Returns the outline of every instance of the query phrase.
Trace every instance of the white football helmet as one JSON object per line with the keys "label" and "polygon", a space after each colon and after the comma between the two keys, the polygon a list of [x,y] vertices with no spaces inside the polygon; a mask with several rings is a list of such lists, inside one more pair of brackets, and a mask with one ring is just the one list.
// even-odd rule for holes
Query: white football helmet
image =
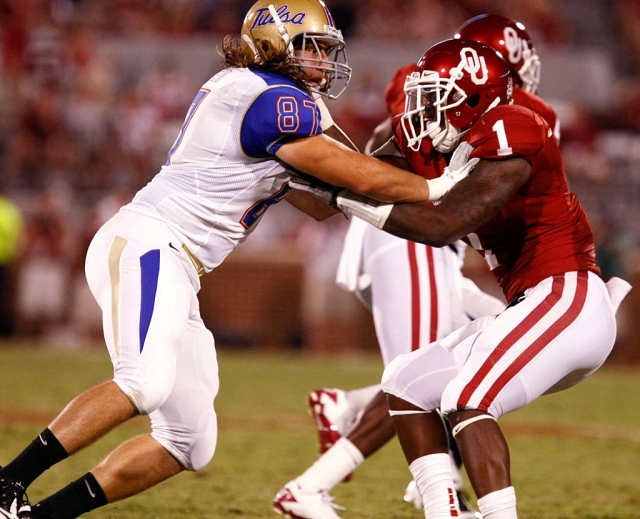
{"label": "white football helmet", "polygon": [[[264,63],[273,50],[286,50],[287,55],[303,69],[315,69],[323,72],[325,78],[320,85],[309,82],[310,90],[335,100],[344,91],[351,77],[351,69],[348,65],[345,50],[345,44],[341,31],[336,28],[332,16],[322,0],[260,0],[251,7],[245,17],[241,32],[243,50],[258,63]],[[306,49],[310,46],[314,46],[318,57],[325,51],[327,59],[295,57],[295,48]]]}

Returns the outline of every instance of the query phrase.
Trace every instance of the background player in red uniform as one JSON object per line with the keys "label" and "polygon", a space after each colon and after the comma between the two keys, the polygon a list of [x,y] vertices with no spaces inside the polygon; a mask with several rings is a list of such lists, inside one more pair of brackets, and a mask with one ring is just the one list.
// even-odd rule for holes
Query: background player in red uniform
{"label": "background player in red uniform", "polygon": [[454,37],[481,42],[499,52],[508,64],[513,75],[514,84],[513,99],[514,104],[527,107],[542,116],[551,128],[556,139],[560,141],[560,122],[553,108],[536,94],[540,81],[541,63],[529,34],[523,24],[503,16],[490,14],[482,14],[468,20],[459,27]]}
{"label": "background player in red uniform", "polygon": [[500,416],[523,406],[545,394],[565,389],[583,380],[605,361],[615,341],[615,310],[629,285],[616,279],[608,291],[599,274],[590,224],[576,197],[568,189],[561,156],[551,128],[538,114],[526,108],[511,105],[512,79],[508,68],[492,49],[472,40],[452,39],[437,44],[424,54],[406,85],[407,105],[401,122],[409,146],[417,150],[427,138],[439,152],[469,146],[471,160],[480,159],[473,171],[436,205],[365,206],[348,195],[337,197],[338,206],[396,235],[435,246],[444,246],[462,237],[483,255],[510,303],[502,314],[480,319],[427,347],[398,357],[385,369],[382,383],[398,435],[429,519],[458,516],[448,453],[448,443],[440,412],[451,424],[484,519],[517,518],[515,492],[511,485],[508,447],[496,421]]}

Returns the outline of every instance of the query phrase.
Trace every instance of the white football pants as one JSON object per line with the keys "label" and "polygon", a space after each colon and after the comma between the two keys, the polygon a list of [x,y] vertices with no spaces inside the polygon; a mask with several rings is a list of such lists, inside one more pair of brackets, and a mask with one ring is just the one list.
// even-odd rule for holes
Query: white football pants
{"label": "white football pants", "polygon": [[542,395],[568,388],[585,379],[604,363],[614,344],[616,332],[615,314],[606,285],[598,275],[582,271],[549,277],[525,292],[524,300],[495,317],[482,319],[480,329],[469,335],[463,334],[459,343],[445,339],[436,342],[423,349],[397,357],[384,371],[382,389],[425,410],[441,409],[444,414],[463,409],[479,409],[487,412],[497,419],[504,414],[524,406]]}
{"label": "white football pants", "polygon": [[217,422],[213,404],[219,386],[218,369],[213,337],[206,328],[200,316],[197,295],[200,284],[195,268],[180,243],[165,224],[155,219],[122,209],[98,231],[88,249],[85,268],[90,289],[102,310],[104,336],[114,369],[114,381],[132,401],[141,413],[150,415],[153,437],[187,469],[197,470],[205,466],[213,456],[217,440]]}

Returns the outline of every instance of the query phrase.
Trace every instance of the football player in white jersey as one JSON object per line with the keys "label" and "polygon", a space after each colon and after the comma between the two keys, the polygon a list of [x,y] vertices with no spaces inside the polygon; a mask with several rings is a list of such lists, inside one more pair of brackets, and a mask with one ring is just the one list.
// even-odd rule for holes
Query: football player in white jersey
{"label": "football player in white jersey", "polygon": [[[228,36],[221,45],[225,68],[204,84],[195,97],[166,162],[154,179],[96,233],[87,253],[86,273],[89,286],[102,310],[105,340],[114,368],[114,378],[77,396],[28,447],[0,471],[0,518],[73,518],[96,508],[139,493],[185,470],[200,470],[210,461],[216,448],[217,424],[213,403],[219,384],[214,339],[201,320],[198,303],[199,277],[219,265],[231,251],[253,231],[268,207],[284,199],[320,220],[337,212],[303,190],[291,190],[289,170],[297,170],[337,186],[342,186],[384,202],[417,202],[440,198],[455,182],[454,173],[448,179],[429,181],[355,152],[323,134],[323,128],[331,125],[329,116],[322,117],[316,96],[338,97],[350,77],[341,34],[322,0],[260,1],[250,8],[243,24],[240,42]],[[91,471],[31,508],[24,490],[48,468],[90,444],[120,424],[140,414],[149,414],[152,432],[123,443]]]}

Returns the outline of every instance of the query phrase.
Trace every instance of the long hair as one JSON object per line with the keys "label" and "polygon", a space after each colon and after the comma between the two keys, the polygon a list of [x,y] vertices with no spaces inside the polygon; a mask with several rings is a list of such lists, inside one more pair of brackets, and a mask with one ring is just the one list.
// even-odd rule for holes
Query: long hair
{"label": "long hair", "polygon": [[255,58],[248,53],[244,52],[238,39],[227,34],[223,40],[217,51],[222,58],[222,62],[223,68],[247,68],[249,67],[264,71],[275,72],[290,79],[306,92],[310,93],[309,87],[305,80],[306,75],[295,60],[287,55],[286,49],[269,49],[263,62],[256,62]]}

